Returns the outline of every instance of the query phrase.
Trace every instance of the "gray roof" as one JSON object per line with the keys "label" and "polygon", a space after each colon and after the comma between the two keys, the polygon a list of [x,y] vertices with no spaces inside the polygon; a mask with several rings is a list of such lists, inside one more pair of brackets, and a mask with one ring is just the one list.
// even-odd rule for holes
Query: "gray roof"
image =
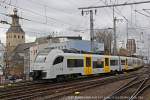
{"label": "gray roof", "polygon": [[48,41],[47,37],[39,37],[41,38],[36,38],[35,42],[39,44],[48,43],[49,39]]}
{"label": "gray roof", "polygon": [[22,26],[11,26],[6,33],[25,33],[21,27]]}
{"label": "gray roof", "polygon": [[18,52],[22,53],[20,52],[25,52],[25,50],[30,48],[31,46],[35,45],[35,42],[30,42],[32,43],[27,43],[19,44],[14,50],[14,52],[18,53]]}
{"label": "gray roof", "polygon": [[50,39],[51,39],[53,43],[59,43],[59,40],[60,38],[64,38],[76,40],[82,40],[82,37],[80,36],[61,36],[53,37],[49,35],[47,36],[36,38],[35,42],[38,42],[39,44],[48,43]]}
{"label": "gray roof", "polygon": [[12,67],[16,67],[14,66],[19,65],[23,66],[24,62],[24,57],[26,56],[25,53],[29,53],[29,48],[34,45],[35,45],[35,42],[31,42],[33,43],[26,43],[20,44],[14,49],[12,53],[7,56],[8,57],[8,61],[9,60],[12,62],[8,64]]}
{"label": "gray roof", "polygon": [[14,51],[7,55],[10,57],[13,57],[15,54],[20,53],[25,53],[27,49],[28,51],[30,47],[36,44],[34,43],[36,42],[31,42],[33,43],[25,43],[17,45],[17,47],[13,50]]}

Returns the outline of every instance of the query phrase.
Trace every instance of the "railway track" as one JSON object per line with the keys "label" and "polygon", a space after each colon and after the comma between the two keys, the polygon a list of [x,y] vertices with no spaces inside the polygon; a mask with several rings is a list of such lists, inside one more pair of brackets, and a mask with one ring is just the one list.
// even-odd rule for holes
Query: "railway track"
{"label": "railway track", "polygon": [[11,84],[11,86],[6,86],[5,84],[6,87],[0,89],[0,93],[10,91],[15,90],[19,89],[18,90],[22,88],[22,87],[27,88],[32,86],[36,84],[37,85],[43,84],[45,82],[39,81],[26,81],[17,83],[13,84],[15,83]]}
{"label": "railway track", "polygon": [[10,98],[10,100],[15,99],[13,100],[18,99],[29,99],[38,98],[39,100],[39,97],[44,98],[42,97],[50,99],[58,97],[69,94],[70,93],[72,93],[76,91],[79,91],[93,87],[94,87],[108,83],[123,79],[131,78],[136,76],[136,74],[131,74],[133,75],[130,75],[126,76],[128,75],[114,76],[110,77],[101,79],[101,81],[99,78],[97,79],[86,80],[81,82],[70,82],[63,84],[49,85],[45,85],[45,84],[42,86],[37,88],[25,89],[24,90],[24,91],[19,90],[11,92],[0,95],[0,98],[9,100]]}
{"label": "railway track", "polygon": [[134,99],[139,100],[143,100],[143,98],[144,97],[140,96],[146,89],[150,88],[150,74],[148,73],[145,74],[141,76],[139,76],[135,78],[129,82],[125,84],[112,93],[111,95],[104,99],[105,100],[136,100]]}
{"label": "railway track", "polygon": [[[87,79],[89,78],[82,80],[76,80],[68,82],[56,83],[48,83],[40,84],[26,85],[21,87],[17,87],[13,89],[8,89],[0,93],[0,99],[13,100],[19,99],[17,100],[26,99],[26,100],[33,99],[37,99],[39,100],[40,98],[43,99],[52,99],[56,98],[73,93],[77,91],[81,91],[86,89],[102,85],[112,82],[113,82],[130,78],[132,78],[139,75],[140,77],[141,73],[137,72],[133,72],[135,73],[126,74],[115,76],[108,77],[104,78],[95,78]],[[148,73],[150,72],[146,71],[142,73]]]}
{"label": "railway track", "polygon": [[[71,79],[59,82],[58,84],[58,82],[50,81],[43,81],[45,80],[37,81],[25,81],[16,83],[12,83],[11,86],[4,85],[7,87],[1,88],[0,89],[0,96],[3,91],[4,94],[4,92],[17,90],[21,90],[25,88],[25,89],[30,88],[33,86],[34,88],[36,84],[36,88],[37,87],[40,85],[49,83],[47,84],[51,85],[49,84],[54,84],[59,85],[60,84],[64,84],[69,81],[70,82],[74,82],[86,80],[96,78],[100,76],[92,76],[90,77],[82,77],[75,79]],[[110,75],[105,76],[107,75],[101,75],[102,79],[104,77],[109,77]]]}
{"label": "railway track", "polygon": [[[21,91],[28,90],[37,89],[44,86],[52,86],[56,85],[65,84],[69,82],[72,83],[70,82],[75,82],[87,80],[93,79],[98,77],[99,76],[94,76],[92,77],[83,77],[85,78],[82,77],[75,80],[73,79],[66,81],[61,82],[57,83],[59,82],[47,81],[27,81],[19,83],[18,82],[15,86],[11,87],[1,88],[0,91],[0,96],[4,94],[8,94],[12,92],[13,93],[20,92]],[[103,75],[102,77],[104,77]],[[107,77],[109,77],[108,75]]]}

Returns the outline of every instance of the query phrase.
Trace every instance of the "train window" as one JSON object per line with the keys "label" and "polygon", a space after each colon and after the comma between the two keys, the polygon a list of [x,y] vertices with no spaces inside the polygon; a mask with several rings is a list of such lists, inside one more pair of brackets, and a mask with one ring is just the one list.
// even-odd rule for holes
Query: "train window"
{"label": "train window", "polygon": [[125,60],[121,60],[121,65],[125,65]]}
{"label": "train window", "polygon": [[105,58],[105,66],[109,66],[109,58]]}
{"label": "train window", "polygon": [[97,68],[97,61],[93,61],[93,68]]}
{"label": "train window", "polygon": [[104,64],[104,62],[102,61],[93,61],[93,68],[103,68]]}
{"label": "train window", "polygon": [[70,67],[83,67],[83,59],[67,59],[67,66]]}
{"label": "train window", "polygon": [[79,67],[83,67],[83,59],[77,59],[76,62],[76,66]]}
{"label": "train window", "polygon": [[90,57],[86,57],[86,67],[90,67],[91,65],[91,58]]}
{"label": "train window", "polygon": [[46,58],[46,55],[38,55],[36,58],[35,62],[40,63],[41,63],[45,62]]}
{"label": "train window", "polygon": [[70,67],[74,67],[75,63],[74,59],[67,59],[67,66]]}
{"label": "train window", "polygon": [[133,58],[133,64],[135,64],[135,60]]}
{"label": "train window", "polygon": [[139,66],[141,63],[139,59],[138,62]]}
{"label": "train window", "polygon": [[137,60],[135,59],[133,59],[133,64],[137,64]]}
{"label": "train window", "polygon": [[110,60],[110,65],[114,66],[117,65],[118,65],[118,60]]}
{"label": "train window", "polygon": [[132,66],[133,62],[132,59],[129,59],[128,62],[128,66]]}
{"label": "train window", "polygon": [[54,61],[53,65],[58,64],[62,62],[63,62],[64,57],[62,56],[58,56],[60,57],[57,57]]}
{"label": "train window", "polygon": [[128,61],[127,58],[125,63],[127,66],[128,62]]}

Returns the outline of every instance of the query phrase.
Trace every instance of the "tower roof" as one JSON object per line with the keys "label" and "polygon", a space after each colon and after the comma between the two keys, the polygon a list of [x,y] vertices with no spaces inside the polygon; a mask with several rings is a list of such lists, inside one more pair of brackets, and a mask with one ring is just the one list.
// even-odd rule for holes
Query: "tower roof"
{"label": "tower roof", "polygon": [[11,26],[6,33],[24,33],[23,28],[22,30],[21,26]]}
{"label": "tower roof", "polygon": [[13,17],[12,18],[12,23],[10,27],[6,33],[25,33],[21,27],[19,23],[19,16],[17,14],[17,9],[15,7],[13,11],[15,13],[9,16]]}

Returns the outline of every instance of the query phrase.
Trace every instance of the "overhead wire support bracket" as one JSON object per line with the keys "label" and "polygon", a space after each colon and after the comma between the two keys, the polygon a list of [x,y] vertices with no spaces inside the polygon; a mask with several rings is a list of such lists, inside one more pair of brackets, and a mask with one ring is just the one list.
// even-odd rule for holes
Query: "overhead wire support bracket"
{"label": "overhead wire support bracket", "polygon": [[7,24],[12,25],[6,21],[2,20],[0,20],[0,23],[5,24]]}
{"label": "overhead wire support bracket", "polygon": [[150,16],[140,12],[137,10],[134,11],[146,17],[150,17]]}

